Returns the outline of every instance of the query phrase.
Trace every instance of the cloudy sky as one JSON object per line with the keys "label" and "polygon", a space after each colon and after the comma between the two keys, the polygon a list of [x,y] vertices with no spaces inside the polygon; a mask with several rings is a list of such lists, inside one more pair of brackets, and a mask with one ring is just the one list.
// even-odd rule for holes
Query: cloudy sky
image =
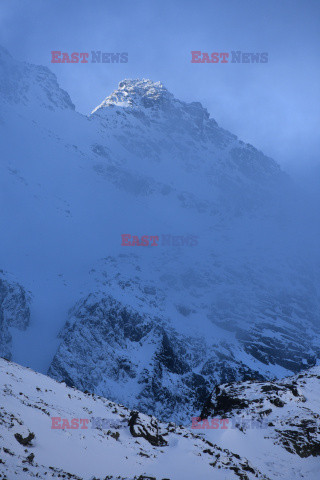
{"label": "cloudy sky", "polygon": [[[229,130],[274,158],[288,170],[296,171],[319,164],[320,70],[320,2],[316,0],[185,0],[177,1],[125,0],[119,1],[99,0],[84,1],[78,0],[0,0],[0,43],[18,59],[47,66],[54,71],[61,86],[68,91],[78,111],[87,114],[117,87],[122,78],[148,78],[162,81],[175,96],[186,101],[200,101],[221,126]],[[97,50],[105,52],[129,52],[129,61],[125,64],[51,64],[51,50],[86,52]],[[245,52],[269,52],[269,62],[262,64],[191,64],[191,50],[207,52],[229,52],[236,49]]]}

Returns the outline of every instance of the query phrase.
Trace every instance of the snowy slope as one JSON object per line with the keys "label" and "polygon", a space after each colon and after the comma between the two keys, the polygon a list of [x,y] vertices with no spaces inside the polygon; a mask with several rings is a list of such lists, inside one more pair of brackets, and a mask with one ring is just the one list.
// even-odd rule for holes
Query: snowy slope
{"label": "snowy slope", "polygon": [[[319,400],[320,378],[320,368],[316,367],[294,377],[287,378],[280,382],[246,382],[219,386],[203,412],[203,418],[228,419],[227,429],[191,429],[191,417],[189,428],[159,422],[154,418],[140,413],[131,428],[128,424],[134,415],[127,408],[95,395],[83,393],[16,364],[0,359],[1,399],[0,414],[0,476],[3,480],[37,478],[106,479],[132,479],[205,480],[212,478],[224,480],[240,479],[244,480],[253,479],[287,480],[300,479],[317,480],[320,470],[320,405]],[[69,429],[66,421],[63,429],[52,429],[52,417],[60,419],[55,424],[62,426],[63,419],[67,419],[70,427],[72,419],[88,419],[87,429],[80,428],[84,423],[76,423],[79,428]],[[28,437],[32,432],[35,436],[26,446],[19,441]],[[196,427],[204,426],[203,422],[197,422]]]}
{"label": "snowy slope", "polygon": [[[221,449],[185,428],[169,424],[159,424],[155,418],[140,414],[137,421],[131,430],[128,424],[130,417],[130,410],[100,397],[83,393],[60,384],[49,378],[17,365],[0,359],[0,393],[1,397],[0,416],[0,477],[4,480],[38,478],[66,478],[78,480],[85,479],[116,479],[189,480],[215,478],[219,480],[266,478],[245,460],[225,449]],[[78,422],[78,426],[87,425],[87,429],[51,429],[53,417],[63,419],[83,419],[90,419],[90,423]],[[159,447],[152,444],[158,427],[158,431]],[[21,437],[30,440],[27,445],[21,444]],[[58,424],[62,425],[62,421],[58,419]],[[29,434],[34,434],[32,440]]]}

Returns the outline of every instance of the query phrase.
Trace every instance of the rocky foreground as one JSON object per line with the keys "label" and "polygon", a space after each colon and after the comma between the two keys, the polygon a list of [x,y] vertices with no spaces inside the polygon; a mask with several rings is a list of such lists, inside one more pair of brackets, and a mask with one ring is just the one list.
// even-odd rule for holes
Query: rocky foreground
{"label": "rocky foreground", "polygon": [[[157,480],[258,479],[283,479],[306,478],[310,480],[316,479],[320,470],[320,445],[319,414],[320,368],[316,367],[299,375],[280,382],[246,382],[219,386],[208,401],[197,421],[197,428],[190,426],[178,426],[172,423],[161,423],[154,417],[139,413],[90,393],[83,393],[62,383],[0,358],[0,437],[1,441],[0,458],[0,478],[4,480],[36,478],[40,479],[63,478],[82,480],[133,479]],[[225,420],[227,428],[208,428],[210,417]]]}

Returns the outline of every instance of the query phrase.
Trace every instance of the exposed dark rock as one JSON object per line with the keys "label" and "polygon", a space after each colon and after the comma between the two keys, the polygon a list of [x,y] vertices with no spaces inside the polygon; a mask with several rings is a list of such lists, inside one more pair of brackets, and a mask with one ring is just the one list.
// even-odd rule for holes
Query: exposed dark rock
{"label": "exposed dark rock", "polygon": [[24,446],[29,446],[32,444],[32,440],[35,438],[35,434],[31,432],[30,432],[27,437],[23,438],[21,434],[17,433],[14,436],[19,443]]}

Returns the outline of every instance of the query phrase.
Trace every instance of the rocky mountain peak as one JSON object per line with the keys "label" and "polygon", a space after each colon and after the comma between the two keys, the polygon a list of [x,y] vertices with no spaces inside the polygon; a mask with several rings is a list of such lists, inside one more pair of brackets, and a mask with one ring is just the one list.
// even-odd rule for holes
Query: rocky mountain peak
{"label": "rocky mountain peak", "polygon": [[118,88],[112,94],[108,96],[96,110],[103,107],[114,106],[132,108],[149,108],[164,105],[164,104],[174,100],[174,96],[170,93],[160,81],[154,82],[148,79],[125,79],[119,83]]}
{"label": "rocky mountain peak", "polygon": [[[200,102],[194,102],[188,103],[178,100],[174,96],[160,81],[154,82],[149,79],[125,79],[120,82],[117,89],[102,102],[99,106],[94,109],[92,113],[99,111],[107,107],[116,107],[130,111],[140,110],[146,115],[160,112],[164,115],[168,114],[183,121],[191,120],[194,124],[195,120],[197,124],[205,122],[209,120],[210,116],[207,110],[202,106]],[[210,119],[210,122],[216,124],[215,120]]]}

